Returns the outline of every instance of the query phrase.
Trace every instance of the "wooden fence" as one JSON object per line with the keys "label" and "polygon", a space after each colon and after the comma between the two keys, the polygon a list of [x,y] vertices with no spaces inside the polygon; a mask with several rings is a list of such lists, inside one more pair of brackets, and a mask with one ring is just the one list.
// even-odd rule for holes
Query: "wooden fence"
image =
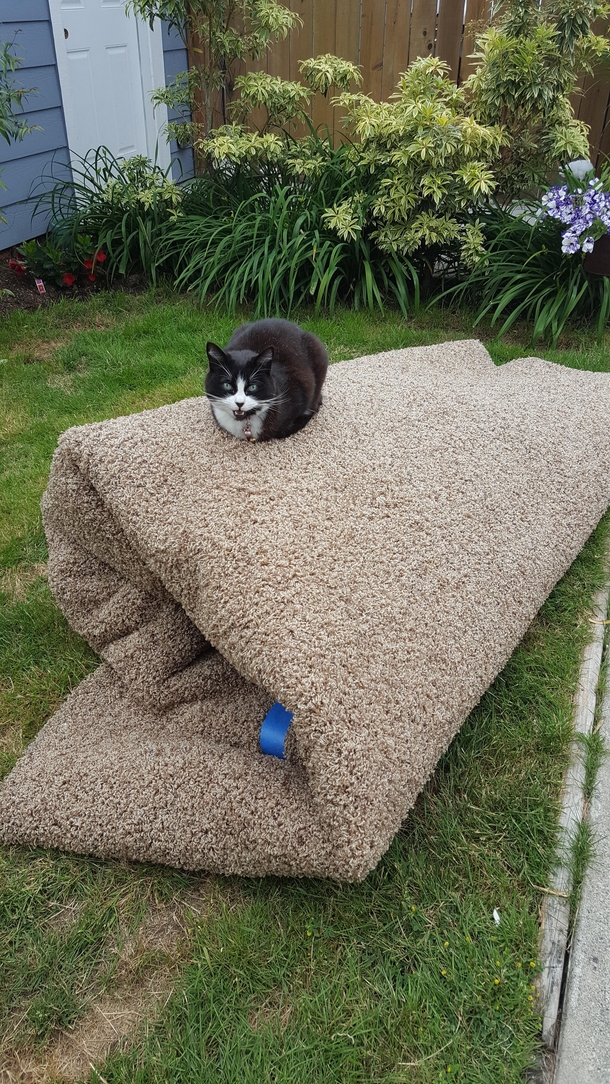
{"label": "wooden fence", "polygon": [[[492,5],[490,0],[282,0],[303,22],[301,29],[273,47],[259,62],[250,64],[248,70],[262,70],[285,79],[296,80],[300,78],[298,61],[329,52],[359,65],[363,76],[362,90],[377,100],[387,100],[394,90],[399,76],[413,60],[421,56],[434,55],[447,62],[455,82],[462,83],[472,71],[472,61],[469,57],[473,50],[475,33],[489,23]],[[582,93],[574,96],[575,115],[590,126],[590,140],[594,163],[599,154],[610,154],[610,69],[606,66],[582,80]],[[310,114],[315,125],[328,124],[338,137],[342,129],[341,117],[326,100],[316,95]],[[219,102],[213,116],[214,126],[224,123]],[[608,27],[603,24],[595,28],[598,33],[607,32]]]}

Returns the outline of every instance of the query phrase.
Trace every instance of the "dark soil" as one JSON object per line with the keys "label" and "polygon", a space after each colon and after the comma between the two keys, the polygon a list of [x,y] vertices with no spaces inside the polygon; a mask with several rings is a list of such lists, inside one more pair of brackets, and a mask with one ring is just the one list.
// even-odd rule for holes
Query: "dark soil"
{"label": "dark soil", "polygon": [[70,299],[85,300],[101,290],[118,289],[130,293],[141,293],[146,287],[146,283],[142,275],[130,275],[125,279],[119,278],[111,286],[102,279],[93,283],[81,284],[76,283],[72,286],[60,288],[51,282],[44,282],[46,293],[40,294],[32,275],[26,271],[23,275],[19,275],[7,265],[10,258],[19,258],[17,248],[11,248],[0,251],[0,319],[17,310],[32,311],[49,306],[62,299]]}

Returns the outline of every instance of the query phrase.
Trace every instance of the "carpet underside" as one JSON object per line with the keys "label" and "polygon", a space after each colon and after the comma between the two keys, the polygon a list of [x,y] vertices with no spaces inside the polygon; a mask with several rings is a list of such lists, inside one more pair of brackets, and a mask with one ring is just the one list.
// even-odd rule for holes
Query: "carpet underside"
{"label": "carpet underside", "polygon": [[[322,410],[306,429],[285,441],[246,445],[217,430],[203,397],[66,432],[60,439],[43,502],[51,589],[70,623],[104,659],[100,668],[80,685],[34,740],[0,790],[0,840],[228,873],[315,875],[358,881],[374,867],[459,727],[503,666],[555,583],[565,572],[610,503],[610,378],[527,358],[496,368],[480,343],[468,341],[404,350],[339,363],[329,369]],[[276,698],[294,713],[285,762],[260,754],[257,741],[263,715]]]}

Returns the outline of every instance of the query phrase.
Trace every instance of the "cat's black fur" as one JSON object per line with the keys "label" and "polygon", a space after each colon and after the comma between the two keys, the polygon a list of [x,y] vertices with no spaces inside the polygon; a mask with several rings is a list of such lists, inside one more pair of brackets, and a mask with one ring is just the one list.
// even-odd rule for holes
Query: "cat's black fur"
{"label": "cat's black fur", "polygon": [[320,407],[322,387],[328,367],[327,350],[319,339],[292,322],[280,319],[266,319],[242,325],[235,331],[224,350],[209,341],[206,348],[210,366],[204,386],[218,424],[237,437],[262,441],[289,436],[303,428]]}

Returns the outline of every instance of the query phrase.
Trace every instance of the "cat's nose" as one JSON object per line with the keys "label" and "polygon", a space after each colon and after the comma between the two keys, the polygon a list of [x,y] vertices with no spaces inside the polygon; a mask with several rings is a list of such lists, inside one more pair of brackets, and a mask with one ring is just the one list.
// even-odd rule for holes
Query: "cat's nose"
{"label": "cat's nose", "polygon": [[235,398],[235,404],[238,409],[241,409],[245,403],[245,399],[239,399]]}

